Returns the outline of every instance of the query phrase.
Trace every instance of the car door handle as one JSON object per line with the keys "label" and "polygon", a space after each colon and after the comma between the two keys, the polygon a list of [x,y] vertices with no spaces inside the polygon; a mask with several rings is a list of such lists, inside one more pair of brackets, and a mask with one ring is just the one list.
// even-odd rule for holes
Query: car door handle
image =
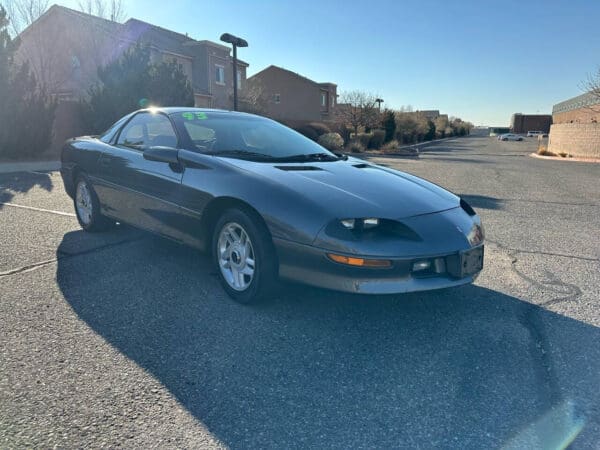
{"label": "car door handle", "polygon": [[99,162],[100,166],[104,168],[108,168],[109,167],[111,162],[109,158],[103,157],[102,156]]}

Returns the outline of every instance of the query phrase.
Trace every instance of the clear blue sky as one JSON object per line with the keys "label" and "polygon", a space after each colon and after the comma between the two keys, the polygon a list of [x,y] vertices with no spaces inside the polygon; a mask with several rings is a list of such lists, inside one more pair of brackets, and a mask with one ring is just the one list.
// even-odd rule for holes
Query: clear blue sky
{"label": "clear blue sky", "polygon": [[[339,91],[359,89],[379,95],[385,100],[385,106],[396,108],[410,104],[416,109],[434,109],[472,121],[477,125],[508,125],[511,113],[550,113],[553,104],[579,94],[582,80],[600,66],[600,0],[436,1],[431,0],[363,1],[271,1],[124,0],[127,15],[201,39],[218,40],[221,33],[228,32],[244,37],[251,46],[240,50],[239,57],[250,64],[249,75],[273,64],[295,71],[317,81],[337,82]],[[65,0],[57,2],[75,8],[78,0]]]}

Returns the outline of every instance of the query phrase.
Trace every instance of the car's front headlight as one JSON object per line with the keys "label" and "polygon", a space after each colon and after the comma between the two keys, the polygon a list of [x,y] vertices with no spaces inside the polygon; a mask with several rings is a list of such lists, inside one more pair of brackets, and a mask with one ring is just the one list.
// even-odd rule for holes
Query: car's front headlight
{"label": "car's front headlight", "polygon": [[368,229],[377,227],[379,225],[380,219],[376,218],[361,218],[359,219],[343,219],[339,222],[347,229],[353,230],[364,229]]}

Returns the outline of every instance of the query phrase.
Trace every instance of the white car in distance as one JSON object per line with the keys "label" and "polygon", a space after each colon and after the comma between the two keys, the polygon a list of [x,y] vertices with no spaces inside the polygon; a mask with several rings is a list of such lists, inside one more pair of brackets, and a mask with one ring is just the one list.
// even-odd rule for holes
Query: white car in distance
{"label": "white car in distance", "polygon": [[500,141],[522,141],[523,139],[524,138],[520,135],[509,133],[498,136]]}

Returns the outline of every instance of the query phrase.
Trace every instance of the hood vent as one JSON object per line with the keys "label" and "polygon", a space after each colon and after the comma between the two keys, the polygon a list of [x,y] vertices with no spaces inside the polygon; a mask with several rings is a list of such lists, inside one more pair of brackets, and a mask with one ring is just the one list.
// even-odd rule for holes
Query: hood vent
{"label": "hood vent", "polygon": [[353,167],[360,169],[363,169],[371,167],[371,165],[363,163],[361,163],[353,165]]}
{"label": "hood vent", "polygon": [[277,169],[285,171],[319,171],[324,170],[318,167],[305,165],[296,165],[298,166],[290,165],[284,165],[282,166],[275,166]]}

